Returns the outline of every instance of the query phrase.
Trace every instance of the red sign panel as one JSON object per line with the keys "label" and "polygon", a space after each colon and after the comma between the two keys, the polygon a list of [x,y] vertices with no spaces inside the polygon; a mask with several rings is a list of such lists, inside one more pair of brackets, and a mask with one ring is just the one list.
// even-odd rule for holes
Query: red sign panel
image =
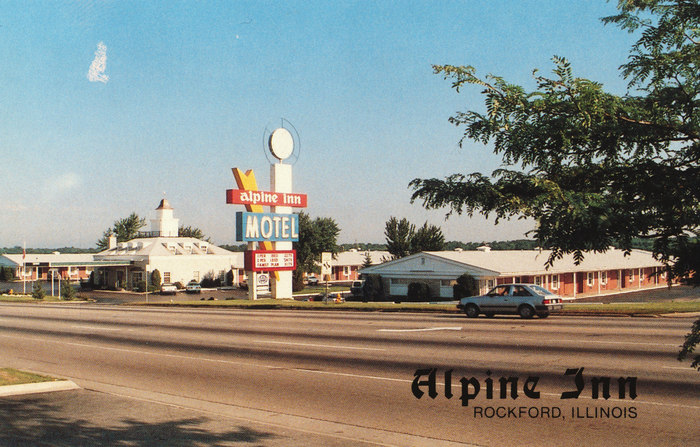
{"label": "red sign panel", "polygon": [[302,194],[275,192],[259,191],[232,189],[226,190],[226,203],[231,204],[271,206],[281,206],[303,208],[307,207],[307,194]]}
{"label": "red sign panel", "polygon": [[268,251],[260,250],[249,250],[245,252],[244,262],[246,271],[275,271],[296,270],[296,254],[295,250]]}

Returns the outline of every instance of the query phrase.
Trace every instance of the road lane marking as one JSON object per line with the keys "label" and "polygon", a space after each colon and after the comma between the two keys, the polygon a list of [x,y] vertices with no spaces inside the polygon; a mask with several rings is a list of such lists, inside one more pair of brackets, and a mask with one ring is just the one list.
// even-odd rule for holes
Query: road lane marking
{"label": "road lane marking", "polygon": [[377,351],[386,351],[386,349],[378,348],[359,347],[336,345],[330,345],[318,344],[295,342],[269,341],[260,340],[253,340],[254,343],[265,344],[291,345],[293,346],[318,347],[336,349],[358,350]]}
{"label": "road lane marking", "polygon": [[83,325],[72,325],[71,328],[83,329],[87,330],[106,331],[118,331],[122,329],[120,328],[111,328],[95,326]]}
{"label": "road lane marking", "polygon": [[427,328],[405,329],[377,329],[378,332],[418,332],[439,331],[447,330],[454,331],[461,331],[463,327],[433,327],[431,328]]}
{"label": "road lane marking", "polygon": [[[163,357],[216,363],[279,370],[279,366],[242,361],[235,361],[178,354],[161,353],[150,351],[102,346],[94,344],[60,341],[47,339],[36,337],[16,336],[0,334],[1,337],[25,341],[30,340],[42,343],[42,344],[51,343],[102,350]],[[412,383],[413,380],[338,372],[330,371],[314,370],[299,368],[288,368],[288,370],[309,373],[321,374],[364,379],[406,383]],[[670,407],[700,410],[700,406],[655,402],[651,401],[635,400],[631,401],[611,398],[605,402],[616,402],[655,405],[656,406]],[[541,392],[541,395],[556,397],[560,397],[560,394]],[[595,400],[589,397],[581,396],[581,399]],[[444,383],[435,383],[439,386],[444,386]]]}

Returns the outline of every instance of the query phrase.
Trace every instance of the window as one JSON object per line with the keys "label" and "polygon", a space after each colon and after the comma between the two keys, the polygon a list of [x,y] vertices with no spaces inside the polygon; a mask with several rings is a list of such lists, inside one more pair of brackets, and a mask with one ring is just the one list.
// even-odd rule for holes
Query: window
{"label": "window", "polygon": [[170,283],[171,281],[171,276],[170,272],[164,272],[163,275],[163,282],[166,283]]}
{"label": "window", "polygon": [[349,266],[343,266],[343,273],[346,277],[350,276],[351,272],[351,267]]}
{"label": "window", "polygon": [[607,285],[608,281],[608,278],[607,271],[603,271],[602,273],[601,271],[601,284],[603,285]]}
{"label": "window", "polygon": [[487,287],[488,289],[492,289],[495,285],[495,280],[493,279],[489,279],[487,282]]}
{"label": "window", "polygon": [[534,279],[535,286],[536,285],[541,286],[542,284],[542,277],[540,276],[536,276]]}
{"label": "window", "polygon": [[193,279],[197,282],[201,281],[200,280],[200,275],[199,271],[194,271],[193,274]]}
{"label": "window", "polygon": [[514,286],[512,294],[514,296],[526,297],[527,296],[532,296],[532,295],[528,290],[521,286]]}
{"label": "window", "polygon": [[442,287],[449,287],[453,286],[457,284],[457,281],[455,280],[444,280],[444,279],[440,281],[441,288]]}
{"label": "window", "polygon": [[411,280],[408,278],[391,278],[391,284],[402,284],[406,285],[410,284]]}
{"label": "window", "polygon": [[559,275],[557,274],[551,276],[551,288],[554,290],[558,290],[559,288]]}
{"label": "window", "polygon": [[595,281],[595,277],[593,272],[588,272],[587,275],[587,284],[589,287],[594,285]]}

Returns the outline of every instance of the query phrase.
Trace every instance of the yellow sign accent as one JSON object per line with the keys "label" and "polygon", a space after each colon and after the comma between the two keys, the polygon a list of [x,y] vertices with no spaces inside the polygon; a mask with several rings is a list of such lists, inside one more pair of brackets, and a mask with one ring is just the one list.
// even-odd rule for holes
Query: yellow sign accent
{"label": "yellow sign accent", "polygon": [[[237,168],[232,168],[233,174],[239,189],[251,191],[258,191],[257,182],[254,173],[252,169],[245,172]],[[262,213],[264,210],[262,205],[250,205],[246,204],[245,207],[247,211],[251,212]],[[272,242],[268,241],[260,241],[258,244],[260,249],[263,250],[269,251],[273,250]],[[279,281],[279,273],[274,270],[275,279]]]}

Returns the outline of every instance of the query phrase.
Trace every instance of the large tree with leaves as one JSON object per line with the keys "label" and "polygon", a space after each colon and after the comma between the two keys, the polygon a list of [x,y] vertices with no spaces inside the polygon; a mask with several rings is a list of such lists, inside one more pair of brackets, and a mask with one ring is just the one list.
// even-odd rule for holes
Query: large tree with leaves
{"label": "large tree with leaves", "polygon": [[385,234],[387,249],[394,259],[405,257],[411,253],[411,241],[415,232],[415,225],[411,224],[405,217],[400,220],[392,216],[385,224]]}
{"label": "large tree with leaves", "polygon": [[293,275],[293,288],[295,291],[303,289],[303,273],[318,272],[322,253],[327,251],[335,255],[338,251],[337,238],[340,232],[338,225],[332,218],[324,218],[318,217],[313,219],[307,214],[303,212],[299,214],[299,240],[292,245],[296,251],[297,267]]}
{"label": "large tree with leaves", "polygon": [[[600,83],[574,76],[570,65],[564,58],[554,57],[555,68],[553,77],[536,76],[537,90],[530,92],[497,76],[477,77],[474,67],[443,65],[434,67],[435,72],[451,80],[456,91],[469,84],[483,88],[485,111],[459,112],[449,120],[465,129],[463,140],[493,144],[494,151],[502,156],[504,167],[487,176],[480,173],[455,174],[444,179],[415,179],[410,184],[414,191],[413,200],[420,200],[426,208],[450,207],[450,212],[491,215],[497,218],[528,217],[536,219],[537,226],[533,233],[541,246],[553,249],[549,264],[568,252],[581,261],[585,251],[604,251],[614,245],[626,250],[631,249],[633,237],[653,239],[653,253],[666,264],[672,277],[686,276],[698,283],[700,211],[700,116],[698,112],[700,89],[700,7],[697,0],[620,0],[618,5],[619,13],[602,21],[641,35],[630,51],[628,62],[621,66],[621,73],[629,82],[628,92],[622,96],[606,92]],[[682,355],[692,352],[691,332]]]}
{"label": "large tree with leaves", "polygon": [[411,253],[416,253],[424,251],[440,251],[444,249],[445,243],[444,236],[440,227],[425,222],[424,225],[416,230],[411,240]]}
{"label": "large tree with leaves", "polygon": [[106,249],[109,245],[109,237],[113,235],[117,237],[117,242],[125,242],[137,237],[138,231],[146,225],[146,219],[140,217],[133,211],[130,216],[115,221],[112,227],[105,230],[102,237],[97,242],[97,247],[100,249]]}

